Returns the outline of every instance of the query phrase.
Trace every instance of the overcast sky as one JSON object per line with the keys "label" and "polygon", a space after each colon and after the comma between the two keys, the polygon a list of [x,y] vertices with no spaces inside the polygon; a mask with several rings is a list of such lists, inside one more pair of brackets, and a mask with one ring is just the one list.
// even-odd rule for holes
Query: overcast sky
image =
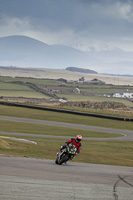
{"label": "overcast sky", "polygon": [[127,52],[133,52],[133,0],[0,0],[0,37],[15,35],[23,35],[31,37],[39,40],[44,42],[48,44],[59,44],[66,45],[85,51],[89,51],[114,50],[119,49],[123,50]]}

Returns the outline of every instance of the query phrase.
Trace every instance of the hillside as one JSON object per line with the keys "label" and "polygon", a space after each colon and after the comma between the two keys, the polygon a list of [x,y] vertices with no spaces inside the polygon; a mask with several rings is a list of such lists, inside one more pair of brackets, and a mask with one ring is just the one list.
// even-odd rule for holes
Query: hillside
{"label": "hillside", "polygon": [[93,70],[86,69],[74,67],[67,67],[66,70],[74,72],[88,73],[91,74],[97,74],[97,72]]}
{"label": "hillside", "polygon": [[[89,51],[83,51],[67,46],[61,45],[55,44],[57,45],[50,45],[35,39],[25,36],[16,35],[18,36],[14,36],[2,37],[0,39],[0,66],[14,66],[24,68],[37,68],[60,69],[65,69],[70,66],[74,66],[78,68],[82,68],[87,69],[98,72],[100,74],[108,74],[107,69],[111,69],[111,74],[125,74],[124,70],[127,69],[127,74],[131,75],[130,70],[133,64],[133,56],[132,52],[126,52],[119,49],[100,51],[91,50]],[[117,70],[121,65],[121,70],[117,72]],[[130,60],[130,62],[127,61]]]}
{"label": "hillside", "polygon": [[72,65],[77,67],[82,66],[86,66],[88,62],[89,63],[91,59],[88,55],[88,53],[80,51],[70,47],[61,45],[49,45],[40,41],[34,39],[29,37],[23,36],[10,36],[8,37],[4,37],[0,38],[0,66],[11,66],[37,68],[56,68],[60,69],[65,68]]}

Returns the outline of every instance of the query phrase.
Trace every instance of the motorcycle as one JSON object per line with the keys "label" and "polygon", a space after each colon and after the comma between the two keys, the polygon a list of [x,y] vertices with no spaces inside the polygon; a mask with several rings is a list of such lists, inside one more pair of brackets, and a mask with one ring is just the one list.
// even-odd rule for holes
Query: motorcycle
{"label": "motorcycle", "polygon": [[77,149],[75,146],[75,145],[70,144],[67,146],[57,154],[57,159],[56,157],[55,163],[61,165],[64,163],[65,163],[69,160],[72,160],[75,156]]}

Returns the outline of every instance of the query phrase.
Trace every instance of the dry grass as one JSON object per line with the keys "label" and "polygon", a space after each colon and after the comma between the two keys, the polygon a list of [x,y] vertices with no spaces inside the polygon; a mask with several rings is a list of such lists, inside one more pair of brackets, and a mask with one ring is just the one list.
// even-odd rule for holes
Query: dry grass
{"label": "dry grass", "polygon": [[27,73],[28,72],[20,69],[18,70],[8,70],[0,69],[0,72],[1,76],[21,77],[25,77],[40,78],[49,78],[53,79],[64,78],[68,80],[78,80],[83,76],[84,76],[86,81],[89,81],[95,78],[99,79],[107,84],[122,85],[129,85],[133,86],[133,79],[132,77],[120,76],[105,75],[99,74],[88,74],[76,72],[72,72],[74,73],[65,70],[53,69],[46,69],[45,67],[44,72],[42,71],[30,71]]}

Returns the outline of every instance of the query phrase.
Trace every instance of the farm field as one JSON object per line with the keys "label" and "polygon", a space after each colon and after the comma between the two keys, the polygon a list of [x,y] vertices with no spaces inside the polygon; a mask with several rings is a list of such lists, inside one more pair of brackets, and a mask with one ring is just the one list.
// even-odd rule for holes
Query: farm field
{"label": "farm field", "polygon": [[35,98],[48,98],[47,96],[36,91],[25,85],[14,83],[10,82],[11,79],[9,77],[9,83],[6,79],[5,81],[7,82],[0,82],[0,96],[9,97],[20,97]]}
{"label": "farm field", "polygon": [[[98,96],[90,96],[92,95],[88,96],[84,96],[76,95],[71,94],[71,95],[64,94],[63,97],[68,98],[66,99],[71,99],[71,101],[92,101],[99,102],[106,101],[119,102],[125,104],[127,106],[131,107],[133,106],[133,102],[131,102],[126,99],[118,98],[120,99],[114,98],[110,98]],[[63,95],[57,95],[61,97]]]}
{"label": "farm field", "polygon": [[[0,76],[0,93],[1,101],[23,103],[25,103],[50,107],[79,111],[93,113],[97,114],[110,115],[122,117],[133,118],[133,102],[127,99],[107,97],[104,97],[104,92],[107,94],[112,94],[113,92],[125,90],[133,90],[133,86],[117,85],[96,85],[78,84],[74,84],[66,83],[68,84],[60,83],[53,79],[44,79],[24,77],[8,77]],[[101,109],[76,107],[69,107],[64,105],[66,104],[61,104],[58,99],[67,99],[67,101],[79,101],[104,102],[112,102],[116,103],[118,102],[123,104],[127,106],[127,110],[123,109],[113,110],[115,109]],[[74,91],[77,86],[81,90],[81,94],[76,94]]]}
{"label": "farm field", "polygon": [[7,91],[1,91],[0,89],[0,96],[9,97],[9,98],[12,97],[16,97],[31,98],[49,98],[47,96],[39,93],[39,92],[32,91],[28,90],[30,91],[27,90],[23,91],[13,91],[15,90]]}
{"label": "farm field", "polygon": [[105,82],[107,83],[105,84],[122,85],[127,85],[133,86],[133,78],[129,76],[122,76],[114,75],[116,76],[101,74],[88,74],[76,72],[72,72],[62,69],[46,69],[48,68],[42,69],[43,68],[39,69],[39,68],[35,70],[29,68],[27,72],[27,69],[23,70],[25,69],[18,68],[14,70],[13,69],[9,70],[2,68],[4,69],[0,69],[0,75],[2,76],[17,77],[22,77],[42,79],[53,79],[64,78],[68,80],[77,80],[83,76],[84,76],[86,81],[93,80],[91,79],[97,78]]}
{"label": "farm field", "polygon": [[[13,95],[14,97],[21,96],[35,98],[38,96],[38,98],[46,98],[46,95],[48,99],[49,95],[45,94],[42,94],[42,92],[40,92],[40,87],[42,91],[43,90],[47,91],[52,97],[52,94],[54,94],[61,98],[65,97],[69,100],[88,100],[101,101],[105,100],[114,101],[119,101],[123,102],[127,105],[131,106],[133,102],[130,102],[126,99],[121,99],[104,97],[104,94],[112,95],[114,93],[118,91],[128,90],[131,91],[133,90],[133,86],[119,85],[99,85],[79,84],[78,83],[74,84],[66,83],[66,84],[59,82],[55,80],[47,79],[28,78],[14,77],[16,78],[8,77],[2,77],[1,75],[0,80],[0,96],[7,96],[9,97]],[[80,94],[77,95],[74,91],[77,86],[80,90]],[[38,91],[30,85],[28,84],[30,83],[35,86],[35,84],[38,88]],[[25,92],[26,94],[23,93]]]}

